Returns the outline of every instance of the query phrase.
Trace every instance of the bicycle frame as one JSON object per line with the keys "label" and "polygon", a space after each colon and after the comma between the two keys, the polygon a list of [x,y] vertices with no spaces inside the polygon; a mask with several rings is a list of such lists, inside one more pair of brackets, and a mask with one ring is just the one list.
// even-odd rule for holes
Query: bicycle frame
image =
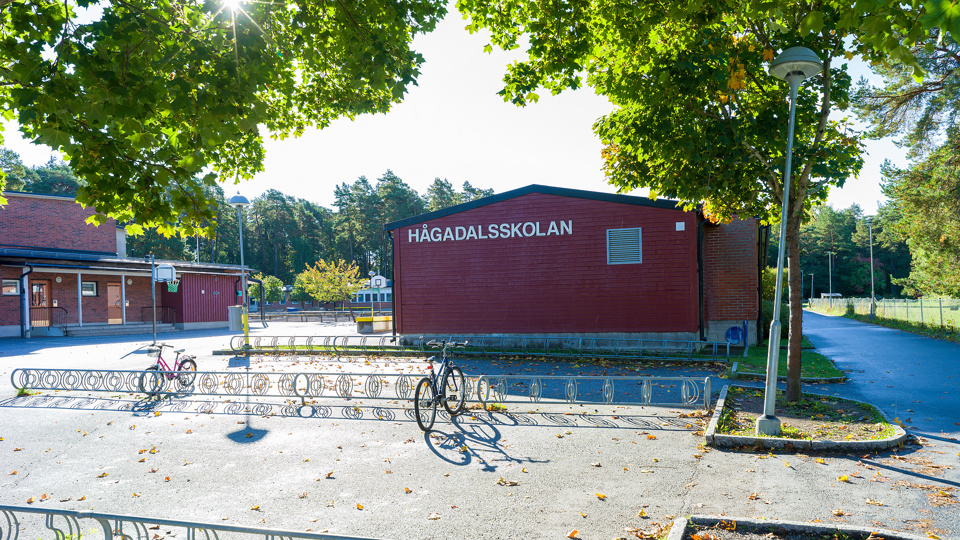
{"label": "bicycle frame", "polygon": [[180,360],[181,353],[176,351],[176,357],[172,369],[167,363],[163,357],[163,349],[166,348],[173,350],[173,346],[166,344],[160,344],[156,346],[159,348],[156,365],[158,367],[158,371],[164,374],[169,379],[173,379],[182,368]]}
{"label": "bicycle frame", "polygon": [[446,345],[444,345],[441,355],[441,360],[439,369],[434,373],[433,364],[437,357],[435,356],[428,357],[428,368],[430,375],[431,385],[434,391],[434,399],[439,401],[445,394],[445,391],[441,388],[444,375],[448,369],[449,360],[445,355]]}

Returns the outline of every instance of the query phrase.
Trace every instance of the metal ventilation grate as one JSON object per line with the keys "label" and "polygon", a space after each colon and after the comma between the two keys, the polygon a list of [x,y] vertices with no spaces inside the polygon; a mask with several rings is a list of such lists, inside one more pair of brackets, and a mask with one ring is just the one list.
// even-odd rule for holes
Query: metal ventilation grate
{"label": "metal ventilation grate", "polygon": [[628,228],[626,229],[615,229],[607,230],[607,264],[638,264],[642,263],[642,251],[641,228]]}

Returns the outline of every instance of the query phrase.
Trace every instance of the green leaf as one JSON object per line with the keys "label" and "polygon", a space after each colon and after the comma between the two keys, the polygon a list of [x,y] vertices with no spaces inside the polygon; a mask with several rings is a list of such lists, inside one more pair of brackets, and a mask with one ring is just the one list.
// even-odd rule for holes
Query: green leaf
{"label": "green leaf", "polygon": [[824,28],[824,14],[818,11],[814,11],[807,14],[801,22],[800,26],[801,32],[818,34]]}

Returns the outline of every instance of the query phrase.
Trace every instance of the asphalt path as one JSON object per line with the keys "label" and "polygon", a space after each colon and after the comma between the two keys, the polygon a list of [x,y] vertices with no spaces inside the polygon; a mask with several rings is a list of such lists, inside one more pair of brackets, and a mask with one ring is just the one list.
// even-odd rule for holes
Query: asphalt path
{"label": "asphalt path", "polygon": [[881,408],[890,418],[899,418],[913,433],[939,439],[960,438],[960,344],[928,337],[839,317],[804,311],[803,322],[804,333],[820,353],[832,359],[839,369],[843,370],[849,379],[849,383],[843,386],[849,397],[870,402]]}
{"label": "asphalt path", "polygon": [[[156,401],[131,393],[50,392],[17,398],[9,374],[17,367],[140,369],[150,364],[144,352],[150,335],[119,338],[0,340],[0,504],[54,508],[380,538],[564,538],[575,529],[583,539],[632,537],[631,530],[648,530],[677,516],[699,514],[830,522],[937,533],[943,538],[960,535],[959,507],[931,504],[931,487],[956,493],[960,486],[954,470],[928,466],[929,446],[914,445],[892,452],[866,456],[774,454],[703,448],[702,425],[685,408],[513,403],[504,414],[471,410],[455,420],[440,414],[433,434],[419,432],[409,402],[324,399],[305,407],[279,398],[242,399],[181,397]],[[198,355],[199,371],[316,371],[332,374],[370,370],[421,374],[424,359],[303,359],[292,363],[269,358],[238,359],[211,355],[228,344],[231,333],[207,330],[159,336]],[[480,359],[462,363],[469,373],[589,374],[711,375],[703,366],[622,366]],[[266,335],[325,335],[352,333],[352,326],[287,323],[253,331]],[[186,534],[164,528],[151,540],[173,540]]]}

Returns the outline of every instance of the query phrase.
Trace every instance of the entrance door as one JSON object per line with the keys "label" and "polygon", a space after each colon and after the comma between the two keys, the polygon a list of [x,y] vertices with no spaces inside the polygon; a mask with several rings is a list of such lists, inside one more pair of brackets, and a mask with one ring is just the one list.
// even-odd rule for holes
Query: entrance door
{"label": "entrance door", "polygon": [[108,324],[122,324],[123,320],[121,293],[121,285],[118,283],[107,283],[108,317]]}
{"label": "entrance door", "polygon": [[51,288],[51,284],[49,280],[37,280],[31,282],[31,301],[30,316],[31,326],[42,327],[50,326],[50,306],[49,295]]}

